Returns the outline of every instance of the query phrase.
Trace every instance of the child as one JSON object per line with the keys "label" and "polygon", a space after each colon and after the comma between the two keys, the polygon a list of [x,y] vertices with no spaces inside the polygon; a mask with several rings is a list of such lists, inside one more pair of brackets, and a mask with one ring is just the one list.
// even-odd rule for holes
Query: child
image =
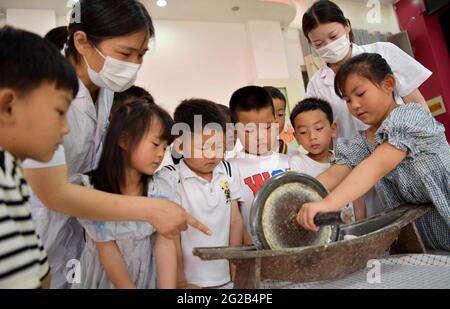
{"label": "child", "polygon": [[[236,125],[239,140],[244,147],[244,151],[237,154],[237,156],[229,161],[239,173],[242,198],[240,207],[246,230],[250,232],[250,210],[255,196],[262,184],[271,177],[289,170],[288,156],[275,152],[277,141],[276,137],[279,133],[276,121],[274,106],[271,98],[269,94],[264,88],[256,86],[249,86],[237,90],[232,96],[230,102],[230,108],[233,121]],[[247,234],[245,237],[245,243],[252,243]]]}
{"label": "child", "polygon": [[298,153],[298,151],[288,146],[288,142],[284,139],[283,140],[283,135],[290,134],[285,132],[285,124],[286,116],[287,102],[286,98],[282,92],[278,89],[271,86],[267,86],[263,88],[269,93],[272,98],[275,111],[276,120],[279,126],[279,132],[278,147],[277,152],[283,154],[290,156]]}
{"label": "child", "polygon": [[[225,285],[230,282],[230,270],[228,260],[202,261],[191,253],[194,247],[216,247],[242,244],[243,226],[242,219],[239,212],[237,201],[240,197],[236,173],[228,162],[223,160],[225,150],[224,143],[224,138],[226,126],[224,118],[215,103],[200,99],[184,100],[175,110],[174,119],[183,132],[180,148],[184,157],[177,167],[169,166],[162,170],[162,176],[170,179],[174,187],[178,186],[180,203],[185,210],[205,222],[212,231],[212,236],[207,236],[191,228],[181,234],[181,247],[184,264],[185,279],[188,283],[202,287],[217,287]],[[210,126],[213,130],[209,131]]]}
{"label": "child", "polygon": [[32,288],[49,287],[50,282],[49,267],[46,253],[36,232],[32,220],[29,202],[30,195],[28,186],[23,174],[21,161],[28,158],[45,162],[50,160],[58,146],[63,140],[63,136],[69,132],[66,115],[71,101],[78,91],[78,81],[74,70],[53,45],[36,35],[8,27],[0,28],[0,288]]}
{"label": "child", "polygon": [[122,105],[127,104],[136,100],[144,99],[150,104],[155,104],[154,98],[148,91],[143,88],[136,86],[132,86],[132,87],[123,92],[115,93],[113,102],[110,114],[110,118],[117,110],[121,108]]}
{"label": "child", "polygon": [[[295,131],[295,137],[297,141],[309,154],[299,153],[288,158],[291,170],[307,174],[313,177],[317,177],[331,167],[330,162],[333,154],[332,147],[333,138],[336,138],[336,123],[334,122],[332,109],[329,103],[323,100],[315,98],[309,98],[300,102],[294,109],[291,115],[291,121]],[[355,214],[355,219],[360,220],[366,217],[365,205],[363,197],[348,206]]]}
{"label": "child", "polygon": [[[88,175],[80,175],[80,182],[86,186],[107,192],[133,196],[147,196],[157,198],[170,198],[172,194],[164,180],[155,172],[162,162],[166,149],[171,142],[171,130],[173,122],[169,114],[146,99],[137,100],[123,104],[112,116],[98,168]],[[159,288],[176,288],[176,249],[174,241],[165,238],[158,234],[154,237],[155,230],[152,225],[142,222],[97,222],[80,220],[86,232],[86,245],[81,257],[82,283],[73,287],[90,288],[156,288],[154,264],[155,256],[157,269]],[[154,252],[151,246],[155,240]]]}
{"label": "child", "polygon": [[333,114],[330,104],[323,100],[315,98],[309,98],[300,102],[293,110],[290,117],[292,125],[294,128],[294,134],[297,141],[308,153],[307,155],[301,153],[291,156],[289,160],[290,166],[293,171],[298,171],[315,177],[322,173],[329,168],[332,155],[332,151],[331,147],[333,138],[336,136],[336,124],[334,123]]}
{"label": "child", "polygon": [[396,80],[389,65],[379,54],[364,53],[351,59],[339,70],[335,82],[336,93],[345,99],[351,114],[371,127],[351,140],[340,140],[337,146],[332,168],[317,178],[327,187],[334,191],[320,203],[305,204],[297,216],[299,223],[309,230],[318,230],[312,220],[318,212],[339,210],[347,203],[362,195],[375,185],[377,190],[383,201],[383,206],[389,209],[408,204],[418,204],[433,203],[434,207],[429,213],[416,221],[417,226],[426,246],[433,249],[450,250],[450,147],[445,138],[443,126],[418,104],[396,105],[393,94],[396,84]]}

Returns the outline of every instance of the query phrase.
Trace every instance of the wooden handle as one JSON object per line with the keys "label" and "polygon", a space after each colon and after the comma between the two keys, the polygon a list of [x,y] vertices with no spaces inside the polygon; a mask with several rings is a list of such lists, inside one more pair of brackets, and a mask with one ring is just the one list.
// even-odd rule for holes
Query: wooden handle
{"label": "wooden handle", "polygon": [[315,216],[314,221],[314,223],[318,226],[326,225],[347,224],[352,223],[353,219],[352,213],[350,209],[345,208],[338,212],[331,212],[319,213]]}

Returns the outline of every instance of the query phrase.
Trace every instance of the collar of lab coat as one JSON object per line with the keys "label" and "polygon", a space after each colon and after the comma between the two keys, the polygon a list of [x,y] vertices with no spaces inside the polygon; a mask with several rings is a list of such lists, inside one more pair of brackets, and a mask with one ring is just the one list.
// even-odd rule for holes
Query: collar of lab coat
{"label": "collar of lab coat", "polygon": [[113,92],[109,89],[103,88],[99,88],[99,93],[95,105],[89,91],[82,81],[79,78],[79,90],[75,99],[80,102],[82,102],[81,107],[84,112],[91,118],[97,122],[97,118],[98,110],[99,109],[108,104],[108,100],[109,94]]}

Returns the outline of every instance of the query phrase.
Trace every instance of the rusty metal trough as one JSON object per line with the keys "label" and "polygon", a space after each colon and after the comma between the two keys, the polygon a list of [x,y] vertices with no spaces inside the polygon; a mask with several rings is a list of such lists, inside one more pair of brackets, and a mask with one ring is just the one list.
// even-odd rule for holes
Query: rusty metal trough
{"label": "rusty metal trough", "polygon": [[[234,287],[238,289],[252,289],[259,288],[261,280],[269,279],[293,282],[310,282],[340,278],[364,268],[369,260],[379,257],[388,251],[395,253],[424,253],[425,249],[415,226],[414,221],[427,213],[432,206],[403,206],[353,224],[341,227],[341,231],[347,231],[341,234],[339,240],[330,244],[321,246],[314,246],[277,250],[256,250],[254,246],[239,247],[195,248],[192,252],[203,260],[227,259],[236,265],[236,274]],[[350,240],[343,240],[343,234],[351,234],[358,237]],[[387,222],[379,219],[390,218]],[[362,231],[367,233],[359,236]]]}

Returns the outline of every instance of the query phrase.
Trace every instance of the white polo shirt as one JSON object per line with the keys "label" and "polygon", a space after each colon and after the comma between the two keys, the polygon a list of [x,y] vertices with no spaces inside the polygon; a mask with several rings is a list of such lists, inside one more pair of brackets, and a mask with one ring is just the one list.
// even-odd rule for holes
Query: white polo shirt
{"label": "white polo shirt", "polygon": [[273,152],[269,155],[261,156],[254,155],[241,152],[235,158],[228,160],[238,173],[240,189],[242,197],[240,201],[240,209],[247,232],[251,233],[250,224],[250,211],[256,194],[264,182],[274,176],[289,170],[289,165],[288,156]]}
{"label": "white polo shirt", "polygon": [[[404,104],[401,98],[409,95],[431,76],[432,72],[425,68],[424,66],[404,52],[394,44],[385,42],[378,42],[376,43],[360,46],[352,43],[352,55],[355,56],[364,53],[378,53],[384,58],[391,67],[397,81],[397,86],[395,91],[397,104]],[[324,63],[321,69],[313,76],[308,85],[306,97],[315,97],[323,99],[327,101],[331,104],[333,111],[335,120],[338,126],[337,133],[337,138],[352,138],[357,134],[359,130],[365,130],[369,127],[352,116],[349,111],[345,101],[337,96],[335,92],[334,85],[335,73]]]}
{"label": "white polo shirt", "polygon": [[327,170],[332,165],[329,163],[324,163],[318,162],[312,159],[308,155],[301,153],[297,153],[299,154],[294,155],[289,158],[289,163],[291,170],[309,175],[313,177],[316,177]]}
{"label": "white polo shirt", "polygon": [[230,282],[230,275],[229,264],[227,260],[203,261],[192,254],[192,250],[197,247],[214,247],[229,246],[231,215],[231,201],[237,201],[240,197],[238,179],[230,163],[226,161],[221,162],[214,170],[212,181],[208,182],[194,173],[183,160],[176,166],[167,166],[160,171],[160,176],[179,188],[179,202],[184,209],[194,217],[211,229],[213,236],[208,236],[191,227],[181,234],[182,250],[183,254],[185,275],[188,282],[203,287],[210,287],[219,286]]}

